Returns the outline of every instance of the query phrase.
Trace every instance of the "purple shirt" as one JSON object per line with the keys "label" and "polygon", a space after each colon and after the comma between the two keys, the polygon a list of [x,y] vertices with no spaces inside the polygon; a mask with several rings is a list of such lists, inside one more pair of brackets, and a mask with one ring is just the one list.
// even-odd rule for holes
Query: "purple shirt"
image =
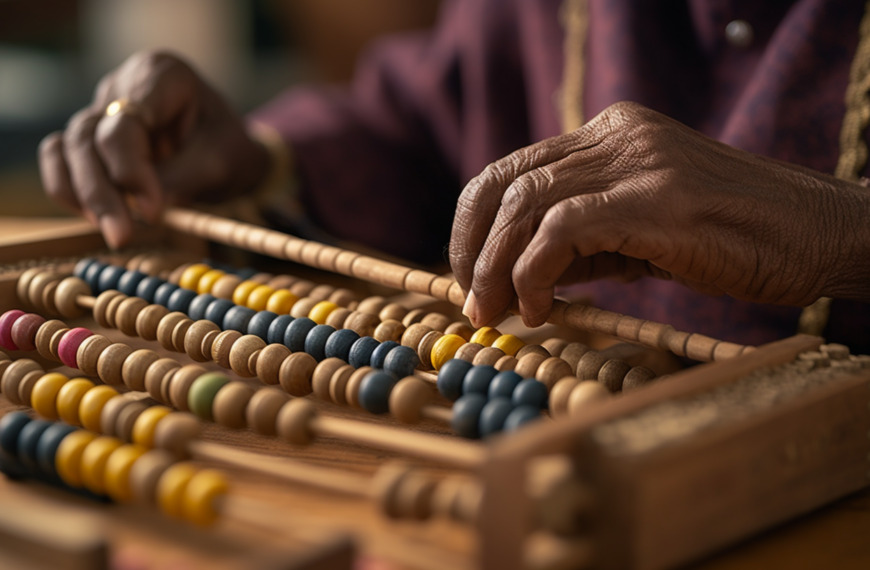
{"label": "purple shirt", "polygon": [[[455,201],[463,184],[493,161],[525,145],[561,133],[556,94],[561,84],[564,32],[557,17],[562,0],[457,0],[446,2],[440,23],[430,32],[407,35],[377,43],[361,61],[351,90],[294,88],[256,113],[254,118],[274,125],[292,146],[307,210],[316,222],[337,237],[359,241],[398,255],[423,261],[444,260]],[[671,116],[713,138],[745,150],[832,173],[839,153],[839,132],[845,109],[843,101],[863,10],[863,2],[812,0],[701,0],[675,1],[590,0],[583,108],[589,118],[616,101],[633,100]],[[673,282],[645,279],[629,284],[595,283],[575,287],[602,307],[735,342],[757,344],[794,334],[800,309],[703,296]],[[870,351],[867,304],[835,301],[826,339],[848,344],[856,351]],[[748,47],[737,47],[726,41],[725,25],[738,18],[751,23],[755,38]]]}

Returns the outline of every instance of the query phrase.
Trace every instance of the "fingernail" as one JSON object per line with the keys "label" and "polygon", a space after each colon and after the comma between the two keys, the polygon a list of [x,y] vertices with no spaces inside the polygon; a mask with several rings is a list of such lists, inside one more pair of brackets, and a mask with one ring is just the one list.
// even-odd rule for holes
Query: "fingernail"
{"label": "fingernail", "polygon": [[113,249],[119,248],[126,240],[128,230],[126,225],[115,215],[108,214],[99,217],[99,228],[108,246]]}
{"label": "fingernail", "polygon": [[462,312],[471,322],[473,326],[477,326],[478,309],[479,310],[476,298],[473,291],[469,291],[463,306]]}

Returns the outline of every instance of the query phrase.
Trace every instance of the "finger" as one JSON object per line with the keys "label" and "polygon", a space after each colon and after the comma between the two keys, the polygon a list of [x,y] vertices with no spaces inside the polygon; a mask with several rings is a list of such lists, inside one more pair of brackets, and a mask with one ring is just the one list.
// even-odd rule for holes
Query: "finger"
{"label": "finger", "polygon": [[63,134],[59,132],[54,132],[44,138],[41,142],[38,149],[38,156],[42,185],[47,195],[57,202],[77,212],[81,212],[81,208],[73,190],[68,168],[64,158],[63,147]]}

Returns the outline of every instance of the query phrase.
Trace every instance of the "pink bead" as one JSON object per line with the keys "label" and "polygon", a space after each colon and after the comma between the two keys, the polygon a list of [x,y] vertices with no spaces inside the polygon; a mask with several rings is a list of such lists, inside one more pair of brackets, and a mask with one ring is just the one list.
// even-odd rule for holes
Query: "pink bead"
{"label": "pink bead", "polygon": [[17,346],[14,342],[12,336],[12,328],[15,321],[20,317],[26,313],[21,310],[14,309],[7,311],[0,316],[0,347],[10,350],[18,350]]}
{"label": "pink bead", "polygon": [[33,350],[36,348],[35,343],[35,338],[38,328],[47,320],[43,317],[34,313],[28,313],[19,317],[13,324],[11,330],[11,335],[13,343],[21,350]]}
{"label": "pink bead", "polygon": [[61,337],[58,347],[58,356],[63,364],[72,368],[77,368],[76,354],[79,347],[85,339],[95,334],[86,328],[78,327],[70,330]]}

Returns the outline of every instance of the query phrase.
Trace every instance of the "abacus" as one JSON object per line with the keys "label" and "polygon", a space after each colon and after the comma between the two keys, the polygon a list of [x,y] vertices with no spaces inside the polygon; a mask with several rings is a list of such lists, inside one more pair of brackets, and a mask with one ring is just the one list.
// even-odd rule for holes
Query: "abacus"
{"label": "abacus", "polygon": [[[612,337],[600,347],[552,336],[536,344],[534,330],[472,329],[451,305],[462,306],[463,292],[451,278],[191,210],[170,210],[158,242],[169,250],[189,250],[185,263],[161,254],[77,256],[96,247],[93,231],[79,231],[41,249],[40,243],[0,248],[0,261],[20,261],[0,274],[0,393],[7,402],[0,424],[0,464],[9,477],[39,480],[91,498],[115,501],[121,518],[146,516],[211,527],[198,533],[223,540],[230,529],[255,545],[263,541],[249,530],[260,527],[273,539],[297,543],[298,568],[349,567],[347,533],[363,556],[386,559],[404,568],[663,568],[692,561],[754,533],[867,485],[869,358],[809,336],[797,336],[761,347],[743,346],[584,306],[557,302],[550,321]],[[339,287],[284,273],[264,273],[203,263],[204,240],[345,275]],[[704,363],[682,371],[656,370],[661,360],[633,346],[651,347]],[[280,523],[284,516],[300,522],[292,529]],[[44,260],[50,255],[73,255],[76,259]]]}

